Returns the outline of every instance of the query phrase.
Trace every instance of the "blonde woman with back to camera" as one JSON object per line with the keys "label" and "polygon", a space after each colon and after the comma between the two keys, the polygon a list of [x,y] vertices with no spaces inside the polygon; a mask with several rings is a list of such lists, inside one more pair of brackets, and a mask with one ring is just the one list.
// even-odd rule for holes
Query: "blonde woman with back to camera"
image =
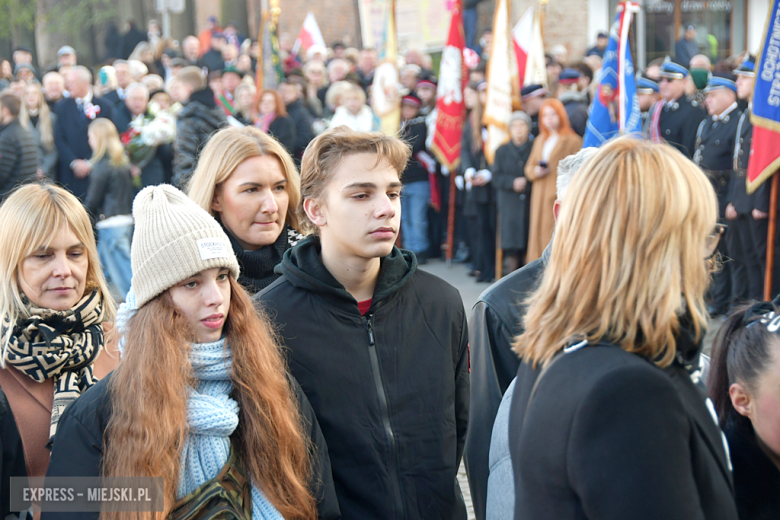
{"label": "blonde woman with back to camera", "polygon": [[197,168],[190,181],[187,193],[198,205],[216,218],[227,234],[241,267],[241,275],[237,280],[250,294],[258,292],[272,283],[279,275],[273,273],[285,252],[304,237],[299,232],[299,219],[296,211],[300,198],[300,179],[291,157],[280,143],[257,128],[245,127],[223,129],[213,136],[201,153]]}
{"label": "blonde woman with back to camera", "polygon": [[710,182],[693,163],[671,147],[623,137],[604,145],[578,172],[567,191],[556,228],[550,260],[539,288],[530,297],[525,322],[526,332],[517,338],[514,349],[525,361],[542,370],[536,378],[518,379],[511,407],[509,430],[516,496],[515,519],[737,520],[731,472],[725,441],[717,425],[712,406],[694,382],[707,322],[704,297],[709,281],[709,260],[723,231],[717,224],[717,201]]}
{"label": "blonde woman with back to camera", "polygon": [[[49,464],[49,443],[55,436],[62,413],[85,391],[115,368],[119,358],[109,324],[114,321],[115,308],[102,273],[90,219],[79,200],[64,189],[50,185],[31,184],[21,187],[9,195],[0,208],[0,292],[2,358],[0,358],[0,442],[2,446],[2,477],[43,477]],[[0,517],[9,518],[8,479],[0,487]]]}

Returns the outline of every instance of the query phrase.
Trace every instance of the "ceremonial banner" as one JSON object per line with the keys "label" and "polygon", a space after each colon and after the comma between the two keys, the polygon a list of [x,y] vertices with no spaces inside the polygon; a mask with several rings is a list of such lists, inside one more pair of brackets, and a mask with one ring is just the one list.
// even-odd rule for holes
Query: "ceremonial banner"
{"label": "ceremonial banner", "polygon": [[319,27],[312,12],[309,12],[306,17],[293,49],[291,53],[296,55],[301,47],[305,51],[313,45],[317,45],[325,49],[327,48]]}
{"label": "ceremonial banner", "polygon": [[610,31],[610,39],[605,53],[602,71],[599,77],[595,95],[589,110],[589,117],[582,147],[598,147],[606,141],[614,137],[631,133],[641,133],[642,127],[641,114],[636,89],[635,73],[628,40],[628,36],[632,14],[640,9],[638,5],[630,2],[621,2],[617,7],[617,14]]}
{"label": "ceremonial banner", "polygon": [[770,0],[770,7],[763,37],[761,49],[757,57],[751,121],[753,125],[752,143],[747,173],[747,192],[752,193],[765,181],[773,175],[780,167],[780,4],[777,0]]}
{"label": "ceremonial banner", "polygon": [[437,91],[437,117],[434,137],[431,147],[439,162],[453,172],[459,165],[462,133],[465,115],[465,106],[463,98],[463,90],[468,76],[464,63],[463,51],[465,46],[465,40],[460,2],[456,2],[452,10],[449,34],[446,45],[443,50],[439,73],[439,81]]}
{"label": "ceremonial banner", "polygon": [[258,63],[256,71],[256,81],[257,97],[264,89],[276,90],[284,78],[284,74],[279,54],[279,45],[276,30],[276,25],[271,15],[266,11],[262,17],[262,22],[261,26],[262,36],[260,40],[260,56],[263,63]]}
{"label": "ceremonial banner", "polygon": [[[487,129],[488,137],[484,149],[486,159],[492,166],[497,148],[509,140],[508,124],[513,108],[512,98],[513,90],[513,81],[512,72],[517,70],[513,46],[510,40],[509,22],[510,16],[508,0],[498,0],[494,16],[490,59],[488,63],[486,100],[482,122]],[[517,78],[515,73],[515,83],[517,83]]]}
{"label": "ceremonial banner", "polygon": [[376,115],[380,120],[380,130],[387,135],[396,135],[400,128],[400,104],[401,100],[400,91],[400,79],[397,67],[397,47],[394,0],[386,2],[385,20],[384,45],[380,50],[380,65],[376,68],[371,88],[372,106]]}
{"label": "ceremonial banner", "polygon": [[518,66],[518,79],[521,86],[536,84],[547,85],[546,63],[542,38],[539,7],[530,7],[512,30],[512,36],[514,49]]}

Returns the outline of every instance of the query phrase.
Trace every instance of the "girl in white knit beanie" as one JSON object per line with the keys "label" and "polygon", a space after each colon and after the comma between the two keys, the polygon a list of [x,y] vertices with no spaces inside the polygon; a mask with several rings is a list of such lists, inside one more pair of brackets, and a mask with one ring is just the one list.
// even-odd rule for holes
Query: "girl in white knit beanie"
{"label": "girl in white knit beanie", "polygon": [[[339,510],[337,505],[324,504],[333,493],[329,464],[310,464],[309,437],[321,437],[308,402],[288,374],[267,322],[256,314],[246,293],[236,281],[240,270],[227,236],[215,219],[178,190],[166,184],[143,189],[132,204],[135,229],[132,246],[133,288],[137,309],[124,331],[124,352],[118,369],[94,387],[93,398],[75,402],[63,417],[53,446],[49,475],[83,475],[164,477],[163,499],[157,513],[147,512],[133,518],[211,518],[218,508],[228,508],[238,518],[273,519],[316,519],[318,508]],[[226,491],[220,499],[202,500],[215,487]],[[104,511],[101,518],[119,518],[120,513]],[[311,489],[309,483],[316,480],[322,483],[321,488]],[[312,478],[312,468],[328,468]],[[304,424],[314,426],[305,432]]]}

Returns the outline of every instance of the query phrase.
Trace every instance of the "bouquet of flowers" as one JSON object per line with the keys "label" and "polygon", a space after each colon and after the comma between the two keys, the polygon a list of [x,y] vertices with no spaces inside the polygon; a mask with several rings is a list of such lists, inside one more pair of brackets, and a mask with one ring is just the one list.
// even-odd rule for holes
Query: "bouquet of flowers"
{"label": "bouquet of flowers", "polygon": [[132,164],[142,169],[153,159],[159,146],[165,144],[174,142],[176,132],[176,121],[174,116],[165,111],[160,111],[155,114],[150,113],[137,116],[131,123],[127,131],[122,133],[120,137]]}

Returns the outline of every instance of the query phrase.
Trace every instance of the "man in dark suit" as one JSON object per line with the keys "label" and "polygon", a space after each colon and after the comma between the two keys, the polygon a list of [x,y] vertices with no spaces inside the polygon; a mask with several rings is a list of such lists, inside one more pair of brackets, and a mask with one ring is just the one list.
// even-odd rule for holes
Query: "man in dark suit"
{"label": "man in dark suit", "polygon": [[[712,301],[708,310],[712,316],[724,314],[738,301],[747,299],[749,285],[747,268],[743,254],[743,247],[740,242],[742,234],[749,235],[749,228],[744,213],[740,219],[735,207],[735,203],[744,211],[736,185],[731,190],[733,163],[733,155],[741,111],[737,108],[735,83],[731,78],[712,76],[706,89],[706,105],[709,116],[700,123],[697,133],[694,161],[708,176],[718,197],[719,211],[719,220],[729,225],[724,238],[719,242],[718,249],[722,257],[732,260],[723,263],[722,268],[713,276]],[[741,192],[745,193],[745,185],[743,177]]]}
{"label": "man in dark suit", "polygon": [[648,125],[648,135],[654,142],[666,142],[679,150],[689,158],[692,158],[695,151],[696,132],[700,122],[706,117],[706,113],[700,107],[694,106],[685,94],[685,81],[689,74],[687,69],[667,59],[661,66],[659,88],[662,99],[651,108]]}
{"label": "man in dark suit", "polygon": [[125,60],[114,60],[113,65],[116,72],[117,84],[117,89],[104,94],[103,99],[110,102],[113,106],[121,106],[123,103],[126,95],[125,91],[130,84],[133,83],[133,76],[130,68],[130,64]]}
{"label": "man in dark suit", "polygon": [[70,97],[63,99],[54,107],[58,118],[55,130],[55,143],[60,158],[59,175],[59,183],[81,199],[85,197],[89,184],[88,178],[91,168],[87,160],[92,154],[88,141],[88,126],[96,118],[106,118],[111,119],[113,111],[111,103],[94,96],[91,88],[92,74],[85,66],[75,66],[66,73],[66,82]]}
{"label": "man in dark suit", "polygon": [[[132,121],[142,115],[147,115],[150,94],[148,89],[143,83],[131,83],[126,89],[125,99],[114,107],[112,119],[120,135],[128,130]],[[158,146],[154,156],[140,163],[136,160],[133,164],[136,173],[140,174],[143,187],[161,184],[170,180],[170,174],[166,174],[165,165],[172,162],[172,147],[169,143]]]}

